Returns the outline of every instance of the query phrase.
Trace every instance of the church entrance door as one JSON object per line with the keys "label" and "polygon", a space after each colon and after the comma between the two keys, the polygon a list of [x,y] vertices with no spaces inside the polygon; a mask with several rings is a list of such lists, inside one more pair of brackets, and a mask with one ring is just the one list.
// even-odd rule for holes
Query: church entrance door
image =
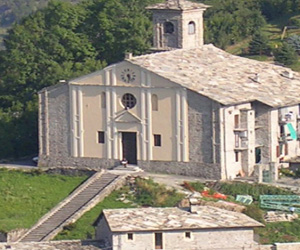
{"label": "church entrance door", "polygon": [[134,132],[122,132],[122,143],[123,157],[124,159],[125,157],[129,164],[137,164],[137,150],[136,133]]}

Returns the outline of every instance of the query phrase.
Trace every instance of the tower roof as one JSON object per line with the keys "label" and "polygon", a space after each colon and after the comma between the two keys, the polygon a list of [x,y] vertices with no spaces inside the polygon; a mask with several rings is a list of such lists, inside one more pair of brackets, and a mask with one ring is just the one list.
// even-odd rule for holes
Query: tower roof
{"label": "tower roof", "polygon": [[197,3],[189,1],[183,0],[165,0],[165,2],[156,4],[154,5],[148,6],[147,9],[154,10],[161,10],[165,9],[174,10],[186,10],[201,9],[205,9],[210,7],[211,6],[200,3]]}

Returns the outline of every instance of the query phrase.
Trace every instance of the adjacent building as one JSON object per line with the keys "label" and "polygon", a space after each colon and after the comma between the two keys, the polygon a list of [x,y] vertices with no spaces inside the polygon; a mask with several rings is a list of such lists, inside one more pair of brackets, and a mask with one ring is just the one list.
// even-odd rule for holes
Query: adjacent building
{"label": "adjacent building", "polygon": [[96,230],[96,239],[106,242],[106,245],[114,250],[133,250],[131,249],[146,250],[154,249],[175,250],[223,249],[238,250],[245,250],[256,249],[258,245],[254,240],[253,228],[263,226],[262,224],[243,214],[207,206],[198,206],[193,208],[193,212],[187,211],[177,208],[144,208],[122,209],[105,209],[98,219]]}
{"label": "adjacent building", "polygon": [[102,70],[39,91],[39,166],[70,166],[108,168],[118,165],[122,159],[126,158],[130,164],[136,164],[145,170],[218,179],[231,179],[239,175],[252,175],[256,166],[272,166],[276,169],[282,161],[299,155],[298,124],[300,96],[300,75],[286,68],[235,56],[213,46],[203,44],[203,13],[208,6],[183,0],[170,0],[163,3],[148,7],[153,13],[154,41],[154,53],[135,57],[128,55],[124,61],[107,67]]}

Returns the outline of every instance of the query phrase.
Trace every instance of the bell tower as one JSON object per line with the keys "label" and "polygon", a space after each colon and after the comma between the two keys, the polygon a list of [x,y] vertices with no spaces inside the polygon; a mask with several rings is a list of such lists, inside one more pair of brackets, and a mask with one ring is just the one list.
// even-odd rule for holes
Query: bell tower
{"label": "bell tower", "polygon": [[210,6],[200,3],[196,3],[184,0],[166,0],[165,2],[157,4],[148,7],[146,8],[153,12],[153,23],[154,31],[153,44],[154,50],[170,50],[180,48],[196,48],[203,45],[203,12]]}

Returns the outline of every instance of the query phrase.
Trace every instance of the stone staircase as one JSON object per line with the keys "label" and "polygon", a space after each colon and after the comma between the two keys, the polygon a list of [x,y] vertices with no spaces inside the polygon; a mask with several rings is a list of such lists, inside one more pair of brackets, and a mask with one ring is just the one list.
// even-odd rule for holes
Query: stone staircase
{"label": "stone staircase", "polygon": [[115,189],[123,185],[124,185],[126,176],[120,176],[103,171],[96,173],[80,186],[69,196],[39,220],[33,227],[16,241],[21,242],[37,241],[35,242],[50,240],[58,233],[62,230],[64,226],[75,222],[80,216],[93,207],[102,200]]}

